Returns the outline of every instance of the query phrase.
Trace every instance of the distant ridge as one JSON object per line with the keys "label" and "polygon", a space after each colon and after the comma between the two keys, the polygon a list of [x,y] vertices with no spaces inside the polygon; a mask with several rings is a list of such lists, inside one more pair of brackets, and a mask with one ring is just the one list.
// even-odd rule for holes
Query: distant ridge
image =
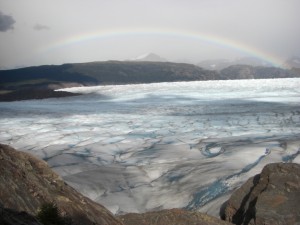
{"label": "distant ridge", "polygon": [[294,56],[290,58],[285,62],[285,66],[288,68],[300,68],[300,57]]}
{"label": "distant ridge", "polygon": [[196,65],[201,67],[205,69],[214,70],[221,70],[226,68],[230,66],[237,65],[259,66],[266,67],[272,67],[272,65],[268,62],[252,57],[243,57],[233,60],[223,59],[219,59],[205,60],[198,63]]}

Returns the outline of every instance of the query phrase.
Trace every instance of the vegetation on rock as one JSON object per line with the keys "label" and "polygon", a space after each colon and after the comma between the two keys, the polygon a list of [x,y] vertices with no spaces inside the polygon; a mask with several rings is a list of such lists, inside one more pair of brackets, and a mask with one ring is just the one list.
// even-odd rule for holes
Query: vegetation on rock
{"label": "vegetation on rock", "polygon": [[44,225],[70,225],[72,224],[72,220],[69,218],[61,215],[61,213],[59,209],[55,203],[44,203],[39,210],[37,214],[37,219]]}

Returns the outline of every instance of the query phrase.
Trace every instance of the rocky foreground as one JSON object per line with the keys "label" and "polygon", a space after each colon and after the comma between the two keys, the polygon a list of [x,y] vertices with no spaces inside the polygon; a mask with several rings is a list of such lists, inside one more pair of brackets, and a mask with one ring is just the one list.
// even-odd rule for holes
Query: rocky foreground
{"label": "rocky foreground", "polygon": [[47,163],[32,156],[26,153],[19,152],[9,146],[0,144],[0,225],[19,225],[23,224],[32,225],[37,225],[41,224],[35,217],[42,204],[51,202],[56,204],[62,216],[70,218],[73,224],[120,225],[196,225],[241,224],[245,225],[250,224],[262,225],[263,224],[300,224],[300,165],[291,163],[280,163],[270,164],[265,167],[261,174],[257,175],[246,182],[241,188],[236,191],[224,206],[222,212],[222,216],[227,222],[198,212],[179,209],[174,209],[143,213],[141,214],[131,213],[117,217],[111,214],[107,209],[85,197],[66,184],[63,180],[48,167]]}
{"label": "rocky foreground", "polygon": [[291,163],[275,163],[265,166],[261,173],[249,179],[242,187],[235,191],[226,204],[222,217],[235,224],[252,225],[282,225],[284,224],[289,225],[300,224],[300,165]]}
{"label": "rocky foreground", "polygon": [[130,213],[119,217],[125,225],[230,225],[231,223],[223,221],[217,218],[201,213],[194,211],[188,211],[181,209],[170,209],[168,210],[164,210],[152,212],[142,213]]}

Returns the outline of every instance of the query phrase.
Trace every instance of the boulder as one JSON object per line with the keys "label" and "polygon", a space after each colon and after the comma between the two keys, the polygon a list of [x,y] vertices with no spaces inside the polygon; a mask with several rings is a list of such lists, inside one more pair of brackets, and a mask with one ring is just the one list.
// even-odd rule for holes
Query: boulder
{"label": "boulder", "polygon": [[235,191],[227,202],[221,215],[225,220],[238,225],[284,225],[291,225],[300,224],[300,165],[293,163],[273,163],[265,166],[261,173],[251,178],[241,187]]}

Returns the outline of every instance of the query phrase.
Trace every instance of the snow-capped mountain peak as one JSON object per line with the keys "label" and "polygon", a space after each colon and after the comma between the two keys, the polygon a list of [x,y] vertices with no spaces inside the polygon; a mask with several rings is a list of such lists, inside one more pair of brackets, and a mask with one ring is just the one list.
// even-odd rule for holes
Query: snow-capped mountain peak
{"label": "snow-capped mountain peak", "polygon": [[143,54],[132,59],[130,60],[135,61],[143,61],[158,62],[164,62],[168,61],[164,58],[163,58],[156,54],[152,53],[145,53],[147,54]]}

